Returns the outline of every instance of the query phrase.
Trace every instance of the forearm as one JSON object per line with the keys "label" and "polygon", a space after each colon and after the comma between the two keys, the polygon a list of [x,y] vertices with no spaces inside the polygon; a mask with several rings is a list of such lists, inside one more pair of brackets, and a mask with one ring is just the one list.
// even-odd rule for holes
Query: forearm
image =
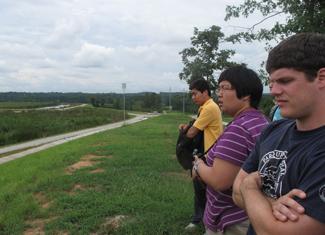
{"label": "forearm", "polygon": [[203,181],[209,186],[213,188],[214,190],[218,191],[222,191],[230,187],[224,184],[224,182],[219,181],[218,178],[217,173],[216,175],[212,167],[210,167],[203,163],[202,162],[199,166],[198,172],[201,179]]}
{"label": "forearm", "polygon": [[236,175],[239,169],[240,168],[236,166],[228,163],[222,160],[216,160],[216,158],[212,167],[208,166],[202,161],[199,165],[198,170],[200,177],[205,183],[211,187],[216,191],[223,191],[231,188],[233,184]]}
{"label": "forearm", "polygon": [[232,197],[235,204],[239,207],[243,209],[245,209],[243,198],[240,190],[240,186],[244,178],[249,174],[245,172],[245,171],[241,169],[238,173],[234,182],[233,186],[233,190]]}
{"label": "forearm", "polygon": [[235,204],[239,207],[243,209],[245,209],[245,206],[243,198],[241,192],[238,190],[233,189],[232,197]]}
{"label": "forearm", "polygon": [[200,130],[193,126],[189,128],[186,134],[187,137],[189,138],[193,138],[198,134]]}
{"label": "forearm", "polygon": [[248,189],[244,190],[241,190],[241,197],[237,198],[236,204],[238,205],[237,202],[242,203],[242,205],[246,211],[257,235],[258,234],[278,234],[278,231],[274,231],[275,227],[274,226],[277,221],[275,219],[272,213],[272,209],[270,203],[264,195],[259,189]]}
{"label": "forearm", "polygon": [[271,203],[272,199],[268,199],[261,191],[257,185],[252,184],[252,180],[251,182],[246,181],[246,178],[240,188],[242,195],[246,211],[253,226],[257,234],[274,235],[280,234],[293,235],[311,234],[316,235],[325,234],[325,225],[309,216],[305,214],[299,215],[299,218],[294,222],[289,220],[285,222],[279,221],[273,216]]}

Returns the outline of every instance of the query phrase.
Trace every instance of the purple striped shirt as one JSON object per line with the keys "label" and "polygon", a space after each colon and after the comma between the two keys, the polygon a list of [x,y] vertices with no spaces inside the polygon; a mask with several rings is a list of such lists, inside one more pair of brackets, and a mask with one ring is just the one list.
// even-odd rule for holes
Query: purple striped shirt
{"label": "purple striped shirt", "polygon": [[[254,109],[250,109],[241,113],[227,126],[223,133],[218,139],[217,141],[207,154],[207,165],[212,167],[215,158],[219,158],[227,161],[237,166],[241,166],[248,156],[255,145],[256,139],[260,134],[263,128],[268,124],[268,120],[266,118],[261,112]],[[246,220],[247,216],[243,210],[235,205],[232,199],[232,191],[231,189],[224,191],[215,191],[212,187],[207,186],[206,196],[207,200],[204,216],[204,223],[207,228],[213,231],[223,231],[228,226]]]}

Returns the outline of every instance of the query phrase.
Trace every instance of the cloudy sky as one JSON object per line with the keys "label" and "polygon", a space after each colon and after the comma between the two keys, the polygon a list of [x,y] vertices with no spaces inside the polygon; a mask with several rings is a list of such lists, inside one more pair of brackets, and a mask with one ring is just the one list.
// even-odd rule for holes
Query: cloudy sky
{"label": "cloudy sky", "polygon": [[[243,0],[0,0],[0,92],[14,91],[37,92],[122,92],[122,83],[127,83],[126,92],[157,91],[182,91],[187,88],[187,83],[178,79],[178,74],[183,69],[179,52],[183,49],[190,46],[190,38],[193,34],[193,28],[197,27],[201,30],[207,29],[212,25],[219,25],[226,34],[238,32],[238,26],[250,26],[259,21],[258,17],[254,19],[238,19],[224,22],[226,5],[243,3]],[[243,44],[234,46],[237,52],[233,59],[237,61],[247,63],[250,68],[258,69],[260,62],[267,57],[262,45],[256,44]]]}

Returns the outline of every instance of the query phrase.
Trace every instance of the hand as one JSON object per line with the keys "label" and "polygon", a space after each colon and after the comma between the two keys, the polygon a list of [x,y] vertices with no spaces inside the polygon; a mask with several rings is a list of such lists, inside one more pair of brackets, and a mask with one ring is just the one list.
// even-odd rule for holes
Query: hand
{"label": "hand", "polygon": [[178,130],[183,130],[187,128],[188,126],[188,124],[180,124],[178,128],[180,129]]}
{"label": "hand", "polygon": [[197,173],[197,171],[195,169],[195,165],[197,168],[200,164],[204,163],[204,161],[196,156],[194,156],[193,166],[192,171],[192,179],[197,178],[195,177],[200,177]]}
{"label": "hand", "polygon": [[298,202],[293,199],[294,196],[298,197],[302,199],[306,198],[306,193],[303,191],[298,189],[294,189],[285,195],[272,202],[272,208],[273,214],[276,219],[281,221],[284,222],[288,220],[293,221],[297,221],[299,217],[298,216],[299,214],[303,214],[305,210]]}
{"label": "hand", "polygon": [[191,175],[192,179],[196,179],[194,178],[198,177],[195,170],[194,171],[194,167],[192,167],[191,172],[192,170]]}

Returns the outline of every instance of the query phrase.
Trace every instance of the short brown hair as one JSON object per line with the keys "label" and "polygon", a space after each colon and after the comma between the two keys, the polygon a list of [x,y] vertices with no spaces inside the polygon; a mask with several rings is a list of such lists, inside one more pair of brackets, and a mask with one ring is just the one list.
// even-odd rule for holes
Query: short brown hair
{"label": "short brown hair", "polygon": [[316,76],[319,69],[325,67],[325,34],[315,33],[301,33],[292,36],[284,40],[271,50],[268,57],[266,64],[266,69],[268,73],[281,68],[290,68],[295,69],[299,71],[304,72],[309,80],[313,80]]}

